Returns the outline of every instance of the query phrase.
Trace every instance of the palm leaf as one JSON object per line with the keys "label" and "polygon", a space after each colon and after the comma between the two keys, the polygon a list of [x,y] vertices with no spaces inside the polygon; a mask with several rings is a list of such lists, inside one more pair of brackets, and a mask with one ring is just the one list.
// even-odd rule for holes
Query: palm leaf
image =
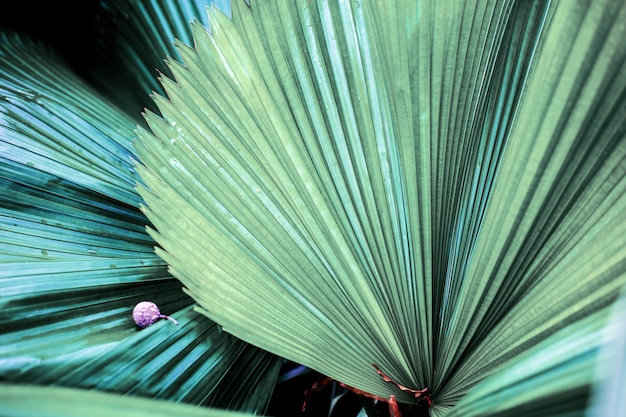
{"label": "palm leaf", "polygon": [[[148,221],[138,208],[139,197],[134,190],[136,177],[132,168],[130,146],[135,126],[129,118],[94,93],[49,51],[29,39],[3,34],[0,52],[4,58],[0,80],[0,203],[0,294],[0,319],[3,329],[0,350],[0,381],[88,388],[257,412],[267,407],[282,360],[221,332],[218,325],[193,310],[193,301],[181,291],[180,283],[168,273],[166,264],[154,254],[154,242],[144,230]],[[143,300],[155,301],[165,313],[178,318],[179,326],[166,322],[138,332],[131,315],[134,305]]]}
{"label": "palm leaf", "polygon": [[402,385],[414,389],[430,386],[434,401],[432,412],[442,414],[466,395],[470,388],[560,330],[611,304],[626,281],[626,186],[624,97],[626,82],[623,17],[626,11],[623,3],[609,0],[581,4],[568,2],[373,2],[280,2],[233,3],[232,20],[213,12],[210,31],[195,23],[193,48],[177,45],[184,64],[169,61],[175,80],[162,79],[168,98],[154,97],[161,115],[146,114],[151,132],[140,129],[137,147],[144,211],[156,228],[151,233],[162,249],[156,250],[206,314],[236,336],[368,393],[409,402],[414,399],[377,375],[372,362]]}
{"label": "palm leaf", "polygon": [[81,390],[53,387],[33,387],[1,384],[0,389],[1,410],[4,416],[11,417],[25,417],[30,416],[42,417],[107,416],[113,415],[127,417],[134,417],[149,416],[154,417],[175,415],[182,417],[244,417],[252,415],[218,410],[213,410],[168,402],[143,399],[97,392],[90,392]]}

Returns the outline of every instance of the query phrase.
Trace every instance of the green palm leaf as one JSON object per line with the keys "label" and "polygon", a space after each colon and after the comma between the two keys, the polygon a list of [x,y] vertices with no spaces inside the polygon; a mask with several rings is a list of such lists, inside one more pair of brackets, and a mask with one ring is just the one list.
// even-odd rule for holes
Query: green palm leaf
{"label": "green palm leaf", "polygon": [[412,398],[376,375],[372,362],[401,384],[415,390],[429,385],[435,402],[431,412],[442,414],[467,394],[471,387],[569,325],[611,304],[626,279],[626,202],[624,94],[626,90],[625,48],[618,41],[624,34],[622,1],[592,2],[405,2],[380,4],[373,2],[280,2],[233,3],[233,20],[214,12],[211,16],[211,33],[194,24],[194,49],[178,44],[184,65],[169,61],[175,81],[163,80],[168,99],[154,97],[163,117],[150,113],[146,118],[152,132],[140,129],[137,147],[144,211],[157,229],[151,233],[163,249],[156,249],[207,315],[237,337],[372,394],[411,402]]}
{"label": "green palm leaf", "polygon": [[[137,180],[131,159],[134,123],[128,116],[110,106],[83,81],[66,69],[54,53],[27,37],[19,38],[3,32],[0,39],[4,64],[0,67],[2,98],[1,118],[3,158],[67,179],[89,190],[101,192],[120,202],[136,207],[140,200],[134,189]],[[105,137],[106,141],[98,139]]]}
{"label": "green palm leaf", "polygon": [[[79,80],[52,52],[29,40],[4,33],[0,47],[3,62],[0,83],[0,231],[0,320],[3,328],[0,349],[0,381],[87,388],[258,412],[267,406],[282,360],[221,332],[218,325],[193,310],[193,301],[181,291],[180,283],[168,273],[166,264],[154,254],[154,242],[144,230],[148,221],[138,208],[140,198],[133,189],[138,177],[133,173],[130,146],[136,124]],[[177,317],[179,326],[163,321],[139,332],[131,317],[134,305],[143,300],[155,301],[164,313]]]}
{"label": "green palm leaf", "polygon": [[97,392],[90,392],[81,390],[53,387],[30,387],[15,385],[2,385],[0,387],[0,402],[3,415],[9,417],[80,417],[88,415],[96,417],[103,416],[140,417],[144,416],[157,417],[161,416],[200,417],[244,417],[252,415],[218,410],[212,410],[164,401],[158,401]]}

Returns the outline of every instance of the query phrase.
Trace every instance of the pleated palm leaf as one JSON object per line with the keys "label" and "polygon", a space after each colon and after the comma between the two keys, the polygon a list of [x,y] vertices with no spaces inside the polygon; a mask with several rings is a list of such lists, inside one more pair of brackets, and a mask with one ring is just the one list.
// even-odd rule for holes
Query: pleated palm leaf
{"label": "pleated palm leaf", "polygon": [[[197,23],[193,26],[194,48],[177,45],[183,64],[169,61],[174,80],[162,79],[167,97],[154,96],[161,115],[145,115],[151,131],[140,129],[137,147],[144,211],[153,224],[157,250],[205,314],[234,335],[261,348],[307,366],[368,394],[410,403],[416,399],[378,375],[372,363],[403,387],[418,390],[428,387],[432,400],[431,415],[446,415],[480,382],[491,376],[504,383],[517,366],[556,347],[568,346],[567,331],[589,334],[605,322],[604,313],[626,281],[626,113],[625,4],[620,1],[475,1],[441,2],[306,1],[232,2],[232,20],[213,10],[210,33]],[[570,391],[565,380],[541,384],[543,394]],[[589,387],[588,377],[576,386]]]}
{"label": "pleated palm leaf", "polygon": [[[0,322],[2,326],[0,349],[0,381],[7,383],[63,386],[98,390],[262,413],[267,406],[282,360],[222,332],[217,324],[193,310],[193,302],[181,289],[180,283],[168,273],[166,264],[154,254],[154,242],[144,229],[148,221],[138,209],[140,198],[134,190],[139,177],[134,173],[132,145],[136,122],[105,100],[67,68],[54,52],[25,37],[3,34],[0,40],[0,229]],[[163,313],[173,316],[179,323],[159,322],[140,332],[132,319],[133,306],[144,299],[158,303]]]}

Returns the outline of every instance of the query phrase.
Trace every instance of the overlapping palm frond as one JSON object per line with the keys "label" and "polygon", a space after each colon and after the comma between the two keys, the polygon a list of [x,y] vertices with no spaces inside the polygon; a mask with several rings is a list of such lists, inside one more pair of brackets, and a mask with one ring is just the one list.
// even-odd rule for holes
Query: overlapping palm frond
{"label": "overlapping palm frond", "polygon": [[578,322],[610,306],[626,281],[626,204],[626,49],[618,40],[624,38],[626,7],[620,1],[568,2],[476,2],[270,2],[233,2],[232,20],[213,12],[210,33],[197,23],[194,27],[194,48],[178,45],[183,64],[169,61],[174,80],[163,79],[168,98],[155,97],[161,115],[146,115],[151,131],[141,130],[137,148],[145,212],[156,228],[152,234],[163,249],[156,250],[206,314],[236,336],[371,394],[411,403],[414,399],[376,374],[373,362],[401,385],[414,389],[430,387],[433,415],[445,415],[478,383],[491,375],[504,375],[547,345],[566,346],[568,331],[589,334],[602,321]]}
{"label": "overlapping palm frond", "polygon": [[[73,74],[52,52],[33,40],[4,33],[0,45],[3,61],[0,71],[0,256],[0,320],[3,328],[0,347],[0,379],[6,383],[68,386],[114,392],[262,413],[268,403],[282,360],[222,332],[218,325],[193,310],[193,301],[182,292],[180,283],[168,273],[166,264],[154,254],[154,242],[144,230],[148,221],[139,210],[131,145],[136,124]],[[179,323],[161,322],[139,332],[131,316],[134,305],[143,300],[155,301],[165,313],[175,316]]]}

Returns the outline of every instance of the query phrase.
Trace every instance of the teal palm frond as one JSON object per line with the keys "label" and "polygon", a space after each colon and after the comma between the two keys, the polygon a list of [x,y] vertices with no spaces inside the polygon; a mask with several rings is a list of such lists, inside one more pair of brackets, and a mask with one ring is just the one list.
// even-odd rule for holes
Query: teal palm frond
{"label": "teal palm frond", "polygon": [[[0,44],[3,64],[0,68],[0,242],[0,320],[3,329],[0,346],[0,381],[16,384],[55,385],[91,389],[262,413],[268,403],[282,360],[222,332],[217,324],[193,310],[193,302],[181,289],[180,283],[168,273],[166,263],[154,254],[155,241],[144,230],[149,222],[140,211],[131,147],[136,125],[127,116],[96,94],[47,49],[25,38],[3,33]],[[140,332],[131,317],[134,305],[146,299],[157,303],[163,312],[176,318],[179,323],[159,322]],[[231,379],[247,383],[234,384]]]}
{"label": "teal palm frond", "polygon": [[195,23],[193,48],[178,44],[182,64],[170,59],[173,80],[162,79],[167,98],[155,96],[160,113],[145,116],[151,131],[140,129],[137,147],[145,213],[155,227],[151,234],[159,244],[157,251],[205,314],[236,336],[370,394],[411,403],[414,399],[377,375],[373,362],[401,385],[414,389],[431,388],[434,415],[444,415],[483,379],[514,367],[519,355],[555,343],[572,325],[612,304],[626,280],[626,164],[624,101],[626,89],[626,49],[622,45],[626,8],[622,2],[492,2],[479,0],[470,2],[270,2],[233,2],[232,20],[214,11],[210,31]]}
{"label": "teal palm frond", "polygon": [[[3,32],[0,36],[0,52],[3,58],[0,74],[2,93],[2,105],[0,116],[3,152],[2,157],[26,166],[67,179],[87,189],[100,192],[128,205],[137,206],[140,200],[135,191],[135,186],[138,180],[131,161],[134,123],[131,118],[110,106],[83,81],[69,71],[53,51],[27,37],[19,37]],[[99,139],[105,136],[106,142]]]}

